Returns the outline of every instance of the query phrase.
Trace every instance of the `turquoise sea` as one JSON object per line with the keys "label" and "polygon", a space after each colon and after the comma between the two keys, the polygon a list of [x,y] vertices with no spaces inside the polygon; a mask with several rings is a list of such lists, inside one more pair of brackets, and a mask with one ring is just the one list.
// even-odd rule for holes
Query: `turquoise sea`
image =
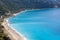
{"label": "turquoise sea", "polygon": [[8,20],[10,24],[10,26],[20,33],[24,35],[22,36],[24,36],[28,39],[26,40],[60,40],[60,8],[50,8],[48,9],[33,10],[29,10],[25,11],[20,14],[19,14],[16,16],[8,18]]}

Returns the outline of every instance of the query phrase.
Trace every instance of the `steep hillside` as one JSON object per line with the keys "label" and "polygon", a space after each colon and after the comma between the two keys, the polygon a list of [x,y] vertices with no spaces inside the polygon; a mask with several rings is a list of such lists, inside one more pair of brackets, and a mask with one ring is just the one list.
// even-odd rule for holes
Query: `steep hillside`
{"label": "steep hillside", "polygon": [[49,8],[60,7],[60,1],[58,0],[0,0],[0,11],[1,9],[7,12],[10,12],[15,13],[25,9],[38,9],[45,8]]}

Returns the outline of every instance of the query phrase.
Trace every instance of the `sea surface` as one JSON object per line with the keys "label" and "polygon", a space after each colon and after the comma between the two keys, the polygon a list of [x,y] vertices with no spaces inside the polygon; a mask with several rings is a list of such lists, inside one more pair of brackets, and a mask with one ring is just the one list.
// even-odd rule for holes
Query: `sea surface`
{"label": "sea surface", "polygon": [[10,27],[14,28],[14,29],[20,33],[28,39],[26,40],[60,40],[60,8],[51,8],[47,9],[42,9],[38,10],[40,9],[36,10],[29,10],[22,12],[19,14],[13,17],[8,18],[9,24],[10,22]]}

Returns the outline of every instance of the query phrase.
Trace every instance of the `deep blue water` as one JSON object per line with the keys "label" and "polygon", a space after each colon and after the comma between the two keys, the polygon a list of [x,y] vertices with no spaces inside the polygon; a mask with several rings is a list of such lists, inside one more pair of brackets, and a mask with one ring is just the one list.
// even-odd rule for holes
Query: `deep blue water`
{"label": "deep blue water", "polygon": [[60,40],[60,7],[59,9],[57,8],[51,8],[53,9],[49,9],[35,10],[29,10],[22,13],[16,16],[9,18],[8,19],[10,23],[11,24],[9,25],[17,31],[24,35],[28,40]]}

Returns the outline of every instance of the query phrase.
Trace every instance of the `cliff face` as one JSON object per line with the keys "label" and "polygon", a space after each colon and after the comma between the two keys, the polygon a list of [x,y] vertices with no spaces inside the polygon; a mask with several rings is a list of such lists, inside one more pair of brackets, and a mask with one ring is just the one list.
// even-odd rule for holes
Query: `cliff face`
{"label": "cliff face", "polygon": [[7,12],[9,12],[9,11],[13,13],[17,12],[23,9],[36,9],[45,8],[49,8],[60,7],[60,1],[58,0],[0,0],[0,9],[2,9]]}

